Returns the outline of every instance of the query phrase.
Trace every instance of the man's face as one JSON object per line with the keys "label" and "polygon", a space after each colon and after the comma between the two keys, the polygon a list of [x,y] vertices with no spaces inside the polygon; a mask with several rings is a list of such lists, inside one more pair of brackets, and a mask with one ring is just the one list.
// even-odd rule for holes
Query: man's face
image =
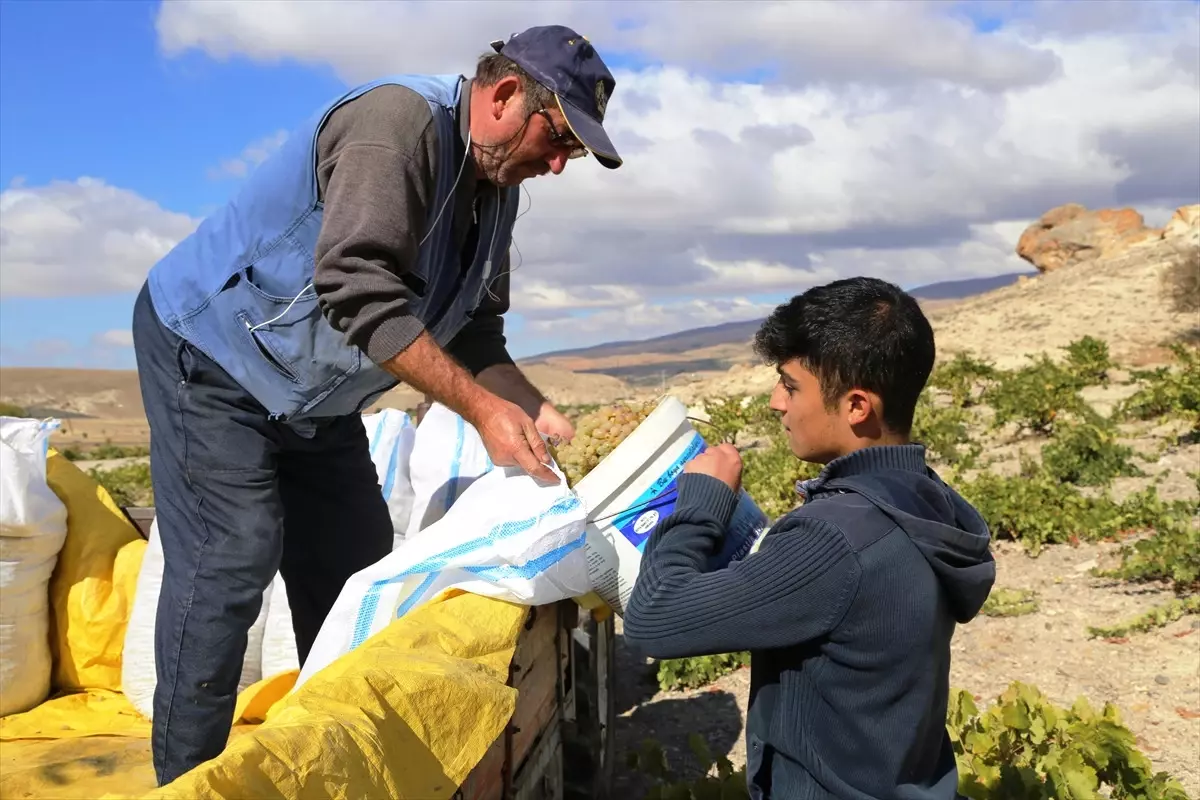
{"label": "man's face", "polygon": [[839,407],[827,408],[817,377],[802,365],[799,360],[794,359],[778,366],[779,380],[770,397],[770,408],[782,414],[782,421],[792,453],[806,462],[824,464],[837,457],[846,425],[842,419]]}
{"label": "man's face", "polygon": [[[476,120],[472,118],[472,141],[481,146],[475,149],[476,160],[485,177],[494,184],[505,187],[516,186],[524,180],[550,173],[561,174],[569,159],[587,154],[570,130],[558,107],[533,110],[532,114],[525,108],[524,95],[517,79],[506,79],[495,86],[481,90],[491,93],[489,109],[493,112],[481,121],[476,131]],[[510,80],[515,86],[505,85]]]}

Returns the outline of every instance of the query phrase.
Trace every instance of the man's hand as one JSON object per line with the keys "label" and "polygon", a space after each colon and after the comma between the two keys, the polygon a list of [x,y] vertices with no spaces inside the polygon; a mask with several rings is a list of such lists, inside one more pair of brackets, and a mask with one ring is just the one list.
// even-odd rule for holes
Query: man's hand
{"label": "man's hand", "polygon": [[574,436],[575,432],[574,427],[568,418],[556,409],[550,402],[546,401],[541,406],[534,424],[540,433],[552,438],[556,438],[563,442],[570,441]]}
{"label": "man's hand", "polygon": [[547,466],[552,463],[545,444],[531,418],[518,406],[489,393],[483,397],[482,402],[471,408],[468,419],[477,430],[492,461],[499,466],[519,466],[535,478],[546,482],[559,483],[559,477]]}
{"label": "man's hand", "polygon": [[409,346],[381,366],[399,379],[457,412],[477,429],[493,462],[500,466],[518,465],[539,480],[558,483],[559,479],[547,465],[551,462],[544,442],[538,433],[532,418],[517,405],[501,398],[476,382],[469,373],[446,354],[425,330]]}
{"label": "man's hand", "polygon": [[739,453],[733,445],[726,443],[722,443],[716,447],[708,449],[685,464],[683,472],[709,475],[720,480],[730,487],[736,493],[740,488],[742,469],[742,461]]}

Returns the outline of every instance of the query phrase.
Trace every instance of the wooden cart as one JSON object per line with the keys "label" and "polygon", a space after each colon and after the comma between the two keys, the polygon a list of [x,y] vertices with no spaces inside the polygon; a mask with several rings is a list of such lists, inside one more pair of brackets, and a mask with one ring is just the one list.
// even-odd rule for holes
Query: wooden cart
{"label": "wooden cart", "polygon": [[[612,616],[598,620],[570,600],[531,608],[510,667],[509,684],[518,690],[516,709],[508,725],[455,795],[456,800],[578,800],[607,798],[614,774],[614,629]],[[144,537],[148,536],[155,509],[136,507],[124,510]]]}

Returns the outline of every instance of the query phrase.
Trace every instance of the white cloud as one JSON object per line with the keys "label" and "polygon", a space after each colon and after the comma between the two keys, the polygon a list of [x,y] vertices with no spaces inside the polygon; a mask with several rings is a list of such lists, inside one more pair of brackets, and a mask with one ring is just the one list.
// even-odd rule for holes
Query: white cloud
{"label": "white cloud", "polygon": [[1052,52],[1017,40],[977,36],[968,20],[944,14],[947,4],[925,0],[842,3],[835,0],[790,0],[687,3],[676,0],[568,2],[556,0],[522,3],[511,0],[485,0],[477,2],[351,0],[287,2],[279,0],[180,0],[162,5],[157,22],[162,49],[172,55],[195,47],[221,59],[241,54],[270,63],[285,59],[331,64],[346,80],[362,80],[386,70],[453,71],[466,69],[489,42],[536,24],[569,24],[610,52],[623,51],[692,68],[718,69],[727,73],[761,68],[766,62],[788,83],[802,83],[815,73],[817,80],[901,82],[916,78],[938,79],[991,90],[1036,83],[1051,76],[1058,65]]}
{"label": "white cloud", "polygon": [[528,325],[529,332],[553,338],[556,350],[576,344],[616,339],[652,337],[688,328],[714,325],[726,322],[758,319],[768,315],[775,303],[753,302],[743,298],[721,299],[696,299],[664,303],[639,303],[601,310],[584,317],[566,317],[531,321]]}
{"label": "white cloud", "polygon": [[17,297],[82,295],[135,290],[141,285],[149,268],[199,223],[185,214],[171,212],[130,190],[112,186],[99,179],[86,177],[73,181],[56,181],[44,186],[11,186],[0,194],[0,297]]}
{"label": "white cloud", "polygon": [[132,331],[127,329],[115,329],[96,334],[92,337],[91,344],[100,348],[129,348],[133,347],[133,340]]}
{"label": "white cloud", "polygon": [[286,140],[288,135],[287,130],[279,130],[248,145],[238,157],[222,159],[219,165],[208,170],[209,179],[217,180],[225,178],[243,178],[281,147]]}
{"label": "white cloud", "polygon": [[[527,319],[520,337],[615,339],[759,315],[772,306],[763,297],[785,295],[843,275],[870,273],[908,285],[1029,269],[1013,252],[1022,228],[1047,210],[1066,201],[1096,207],[1134,205],[1155,225],[1177,205],[1200,200],[1200,24],[1191,4],[1143,2],[1093,16],[1076,2],[1043,4],[907,2],[647,2],[414,2],[178,0],[161,5],[157,22],[161,49],[170,56],[195,49],[221,59],[237,57],[329,65],[349,83],[396,71],[467,72],[488,41],[536,24],[563,22],[587,34],[611,63],[653,65],[619,69],[606,125],[626,160],[623,168],[608,172],[591,161],[571,163],[565,174],[527,183],[533,206],[517,225],[513,309]],[[99,291],[75,276],[106,276],[104,286],[133,287],[160,252],[197,222],[111,186],[102,208],[76,209],[71,198],[98,191],[81,183],[11,188],[4,193],[4,291]],[[244,175],[283,139],[279,132],[215,168],[222,175]],[[1026,15],[992,33],[981,34],[960,13],[963,8],[978,15]],[[27,208],[18,230],[7,209],[21,197]],[[127,247],[109,244],[111,230]]]}

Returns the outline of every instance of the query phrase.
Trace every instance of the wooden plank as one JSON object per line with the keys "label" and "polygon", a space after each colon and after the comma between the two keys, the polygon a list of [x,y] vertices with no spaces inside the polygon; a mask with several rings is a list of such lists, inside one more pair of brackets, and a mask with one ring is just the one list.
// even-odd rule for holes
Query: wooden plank
{"label": "wooden plank", "polygon": [[561,716],[556,714],[540,737],[526,762],[514,780],[514,800],[561,800],[564,792],[564,768],[562,742]]}
{"label": "wooden plank", "polygon": [[507,740],[503,733],[492,745],[460,789],[463,800],[500,800],[504,793],[504,778],[506,766],[514,776],[528,760],[533,745],[556,717],[559,707],[557,694],[559,675],[569,662],[569,634],[557,635],[564,616],[556,605],[535,607],[532,628],[523,632],[514,655],[511,683],[519,692],[516,707],[509,724],[511,735]]}

